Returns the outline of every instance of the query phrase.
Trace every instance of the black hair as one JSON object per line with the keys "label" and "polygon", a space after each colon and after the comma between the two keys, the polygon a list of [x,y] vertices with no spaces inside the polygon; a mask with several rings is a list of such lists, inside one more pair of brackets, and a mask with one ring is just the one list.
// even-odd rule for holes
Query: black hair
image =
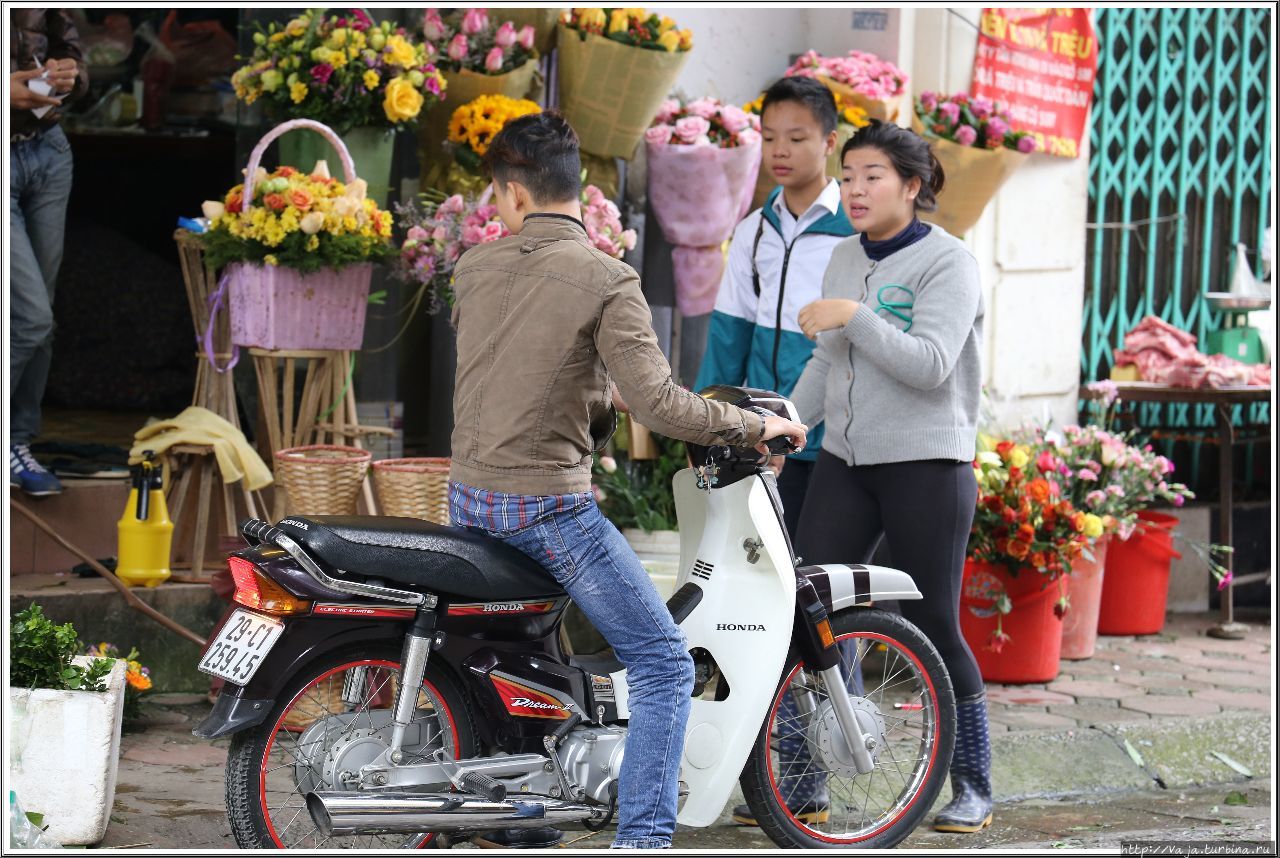
{"label": "black hair", "polygon": [[871,119],[870,124],[858,130],[843,146],[841,152],[841,164],[848,152],[863,148],[875,148],[885,153],[889,158],[899,176],[906,182],[915,177],[921,180],[920,189],[914,201],[915,211],[931,212],[937,208],[937,196],[944,188],[945,174],[930,145],[923,137],[908,129],[876,119]]}
{"label": "black hair", "polygon": [[837,128],[838,117],[835,99],[830,89],[820,82],[812,78],[802,77],[784,77],[773,84],[765,93],[761,109],[761,118],[771,105],[783,102],[796,102],[807,108],[821,127],[824,135],[829,134]]}
{"label": "black hair", "polygon": [[510,121],[493,137],[485,156],[485,163],[496,184],[514,180],[526,186],[536,203],[554,203],[577,199],[581,189],[581,163],[578,136],[560,112],[553,109],[519,117]]}

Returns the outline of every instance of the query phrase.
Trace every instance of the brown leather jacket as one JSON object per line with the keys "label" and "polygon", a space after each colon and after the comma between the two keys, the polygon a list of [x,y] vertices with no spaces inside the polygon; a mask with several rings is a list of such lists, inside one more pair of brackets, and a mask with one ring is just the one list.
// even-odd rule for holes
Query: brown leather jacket
{"label": "brown leather jacket", "polygon": [[592,452],[601,448],[612,433],[615,417],[609,392],[612,379],[637,421],[666,436],[703,444],[754,445],[763,437],[764,421],[759,415],[703,398],[675,384],[652,329],[651,316],[634,269],[591,246],[583,226],[571,217],[540,213],[527,218],[520,234],[470,249],[455,268],[453,323],[458,334],[451,479],[486,490],[528,495],[556,495],[590,490]]}
{"label": "brown leather jacket", "polygon": [[36,118],[30,110],[9,109],[10,135],[23,135],[57,124],[65,107],[88,92],[89,83],[87,69],[76,26],[68,13],[60,9],[14,8],[10,10],[11,23],[9,57],[9,73],[35,68],[37,59],[42,63],[51,58],[61,59],[70,58],[76,61],[79,72],[74,89],[63,99],[62,107],[52,109],[41,118]]}

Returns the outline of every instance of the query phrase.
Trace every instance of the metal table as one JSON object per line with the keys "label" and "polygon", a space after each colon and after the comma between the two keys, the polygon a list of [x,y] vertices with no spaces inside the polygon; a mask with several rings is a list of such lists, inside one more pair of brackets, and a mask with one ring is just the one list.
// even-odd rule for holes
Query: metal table
{"label": "metal table", "polygon": [[[1218,388],[1183,388],[1148,382],[1116,382],[1119,401],[1173,403],[1210,404],[1214,406],[1220,472],[1219,539],[1221,544],[1233,546],[1232,528],[1233,490],[1232,486],[1233,464],[1232,448],[1235,438],[1231,417],[1232,405],[1271,400],[1271,388],[1256,386],[1234,386]],[[1267,579],[1271,572],[1261,572],[1232,579],[1220,596],[1220,622],[1206,631],[1209,636],[1238,640],[1245,636],[1248,626],[1233,619],[1233,587]],[[1102,399],[1102,392],[1083,387],[1080,395],[1087,399]],[[1234,551],[1226,555],[1224,566],[1230,571],[1234,567]]]}

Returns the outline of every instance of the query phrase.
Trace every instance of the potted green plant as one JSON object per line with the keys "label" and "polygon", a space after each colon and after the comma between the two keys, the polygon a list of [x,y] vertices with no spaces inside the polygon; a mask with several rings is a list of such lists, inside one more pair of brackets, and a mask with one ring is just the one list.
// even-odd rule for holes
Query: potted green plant
{"label": "potted green plant", "polygon": [[107,828],[114,799],[125,694],[126,664],[123,660],[83,657],[75,628],[69,623],[56,626],[35,603],[11,617],[9,694],[11,723],[9,758],[11,784],[28,810],[43,815],[47,834],[62,845],[91,845],[101,840]]}

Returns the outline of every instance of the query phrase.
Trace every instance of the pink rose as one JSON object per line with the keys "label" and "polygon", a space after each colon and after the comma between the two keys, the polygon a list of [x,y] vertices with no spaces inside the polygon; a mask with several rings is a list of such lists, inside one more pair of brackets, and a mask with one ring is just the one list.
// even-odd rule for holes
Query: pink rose
{"label": "pink rose", "polygon": [[526,25],[520,29],[517,38],[520,45],[526,50],[531,50],[534,48],[536,33],[534,28],[530,25]]}
{"label": "pink rose", "polygon": [[446,25],[436,9],[432,8],[427,10],[424,14],[423,23],[423,27],[424,37],[429,41],[436,41],[443,37],[447,31]]}
{"label": "pink rose", "polygon": [[932,112],[937,106],[937,94],[930,91],[922,92],[920,97],[921,105],[926,112]]}
{"label": "pink rose", "polygon": [[465,225],[462,231],[462,244],[466,247],[476,246],[484,241],[484,234],[481,227],[474,225]]}
{"label": "pink rose", "polygon": [[681,106],[679,101],[675,99],[667,99],[662,102],[655,117],[656,122],[669,123],[681,110]]}
{"label": "pink rose", "polygon": [[468,40],[463,34],[459,33],[453,37],[448,44],[447,53],[450,59],[457,61],[461,61],[465,59],[469,50]]}
{"label": "pink rose", "polygon": [[492,221],[485,225],[481,231],[481,242],[490,242],[501,238],[508,234],[503,223]]}
{"label": "pink rose", "polygon": [[473,35],[485,31],[489,25],[487,13],[484,9],[475,8],[471,8],[464,15],[461,28],[463,33]]}
{"label": "pink rose", "polygon": [[497,72],[501,71],[505,60],[503,49],[500,47],[495,47],[490,50],[486,56],[484,65],[486,69],[491,72]]}
{"label": "pink rose", "polygon": [[954,124],[958,121],[960,113],[960,106],[953,102],[945,102],[938,107],[939,114],[950,123]]}
{"label": "pink rose", "polygon": [[703,117],[694,115],[685,117],[676,122],[674,134],[683,143],[694,143],[700,137],[707,136],[711,124]]}
{"label": "pink rose", "polygon": [[1028,135],[1020,138],[1017,143],[1017,148],[1020,153],[1028,153],[1036,151],[1038,147],[1034,137]]}
{"label": "pink rose", "polygon": [[744,146],[751,145],[761,140],[761,136],[760,132],[753,128],[747,128],[738,133],[739,144]]}
{"label": "pink rose", "polygon": [[632,250],[636,247],[637,235],[635,229],[627,229],[622,232],[620,236],[620,242],[626,250]]}
{"label": "pink rose", "polygon": [[734,105],[725,105],[720,112],[720,118],[722,123],[727,131],[732,134],[736,134],[749,127],[749,123],[748,114],[740,108]]}
{"label": "pink rose", "polygon": [[451,215],[460,213],[464,210],[465,204],[464,198],[459,194],[454,194],[447,198],[439,207],[438,213],[444,215]]}
{"label": "pink rose", "polygon": [[507,21],[502,24],[495,33],[495,44],[504,50],[509,49],[517,42],[517,36],[515,28],[511,21]]}
{"label": "pink rose", "polygon": [[987,124],[987,134],[990,139],[1002,139],[1011,129],[1009,123],[999,117],[992,117]]}
{"label": "pink rose", "polygon": [[444,242],[447,237],[448,233],[444,226],[437,226],[431,234],[432,241]]}
{"label": "pink rose", "polygon": [[970,103],[970,109],[975,118],[981,119],[991,115],[994,109],[993,103],[988,99],[981,96],[977,96],[972,99]]}
{"label": "pink rose", "polygon": [[715,117],[720,107],[719,102],[713,98],[705,97],[689,103],[686,109],[689,114],[709,120]]}
{"label": "pink rose", "polygon": [[673,126],[666,124],[661,124],[653,126],[646,130],[645,135],[646,141],[655,145],[665,145],[669,143],[675,130]]}
{"label": "pink rose", "polygon": [[430,235],[424,228],[415,225],[408,230],[407,238],[411,240],[420,241],[426,240]]}
{"label": "pink rose", "polygon": [[977,137],[977,133],[975,129],[968,125],[962,125],[957,129],[955,137],[956,142],[963,146],[972,146]]}

